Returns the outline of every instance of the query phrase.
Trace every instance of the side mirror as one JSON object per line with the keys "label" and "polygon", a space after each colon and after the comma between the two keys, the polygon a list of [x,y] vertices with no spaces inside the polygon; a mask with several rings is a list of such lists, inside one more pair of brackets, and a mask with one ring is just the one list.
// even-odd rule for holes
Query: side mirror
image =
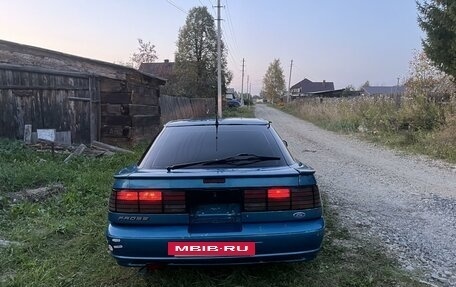
{"label": "side mirror", "polygon": [[288,144],[286,140],[282,140],[285,146],[288,147]]}

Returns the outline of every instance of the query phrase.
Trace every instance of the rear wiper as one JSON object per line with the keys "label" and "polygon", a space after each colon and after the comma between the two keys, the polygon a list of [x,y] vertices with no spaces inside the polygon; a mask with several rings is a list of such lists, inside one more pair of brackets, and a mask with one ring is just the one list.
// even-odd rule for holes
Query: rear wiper
{"label": "rear wiper", "polygon": [[253,162],[257,162],[275,160],[280,160],[280,157],[264,156],[255,155],[255,154],[242,153],[234,156],[226,157],[228,158],[209,160],[196,162],[177,164],[166,167],[168,172],[172,170],[198,165],[205,165],[226,164],[233,164],[240,165],[251,164],[253,160]]}

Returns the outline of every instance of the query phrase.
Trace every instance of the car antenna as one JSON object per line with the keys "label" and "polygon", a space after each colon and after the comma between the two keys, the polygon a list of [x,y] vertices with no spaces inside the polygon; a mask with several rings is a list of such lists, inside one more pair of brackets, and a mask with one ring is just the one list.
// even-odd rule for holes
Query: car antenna
{"label": "car antenna", "polygon": [[215,118],[215,122],[216,128],[217,128],[219,124],[218,118],[218,114],[217,112]]}
{"label": "car antenna", "polygon": [[219,124],[218,113],[216,110],[215,120],[216,136],[216,151],[218,151],[218,128]]}

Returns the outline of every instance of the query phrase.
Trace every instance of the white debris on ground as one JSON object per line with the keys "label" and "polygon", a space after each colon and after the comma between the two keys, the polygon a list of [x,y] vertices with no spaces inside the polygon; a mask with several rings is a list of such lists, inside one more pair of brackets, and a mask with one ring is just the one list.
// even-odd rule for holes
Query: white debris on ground
{"label": "white debris on ground", "polygon": [[56,194],[65,192],[65,187],[60,183],[56,183],[43,187],[31,189],[27,189],[20,191],[6,194],[6,197],[9,198],[12,203],[27,201],[37,202],[45,199],[51,196]]}
{"label": "white debris on ground", "polygon": [[0,248],[4,248],[8,247],[12,245],[17,245],[20,243],[18,242],[11,241],[5,240],[0,238]]}

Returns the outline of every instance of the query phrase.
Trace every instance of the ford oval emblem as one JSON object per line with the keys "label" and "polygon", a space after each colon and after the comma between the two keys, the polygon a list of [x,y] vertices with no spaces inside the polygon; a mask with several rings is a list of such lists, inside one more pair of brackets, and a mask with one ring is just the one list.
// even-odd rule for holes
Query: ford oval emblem
{"label": "ford oval emblem", "polygon": [[294,214],[293,212],[293,217],[298,218],[304,218],[306,216],[305,212],[295,212]]}

